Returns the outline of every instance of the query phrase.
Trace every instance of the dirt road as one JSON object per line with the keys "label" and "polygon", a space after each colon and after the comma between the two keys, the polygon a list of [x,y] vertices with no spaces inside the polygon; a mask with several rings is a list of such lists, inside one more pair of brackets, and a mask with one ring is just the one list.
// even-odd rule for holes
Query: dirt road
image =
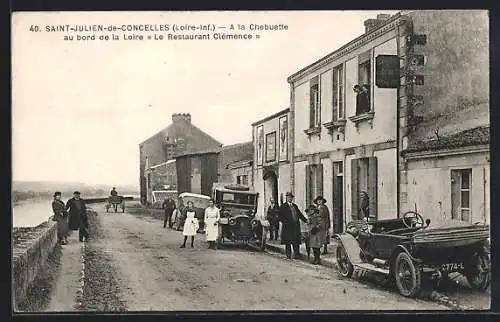
{"label": "dirt road", "polygon": [[179,249],[182,237],[180,232],[164,228],[160,220],[128,214],[100,212],[94,219],[94,238],[88,241],[86,255],[90,252],[94,258],[88,258],[86,265],[86,283],[92,283],[92,287],[84,286],[84,304],[88,310],[127,311],[215,310],[311,309],[328,310],[344,309],[377,310],[448,309],[443,306],[430,302],[405,298],[393,292],[375,288],[352,280],[339,279],[337,274],[330,269],[296,261],[289,261],[275,255],[233,247],[216,250],[209,250],[202,235],[197,235],[194,248]]}

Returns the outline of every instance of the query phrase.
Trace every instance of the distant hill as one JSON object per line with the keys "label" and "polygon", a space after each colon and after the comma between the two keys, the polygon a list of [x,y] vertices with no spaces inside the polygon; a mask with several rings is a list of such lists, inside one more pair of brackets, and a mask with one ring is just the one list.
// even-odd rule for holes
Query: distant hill
{"label": "distant hill", "polygon": [[[89,184],[78,182],[66,182],[32,181],[12,181],[12,197],[13,201],[24,200],[37,197],[51,197],[55,191],[59,191],[67,196],[72,194],[76,190],[80,191],[84,197],[100,197],[107,196],[112,187],[112,186],[101,184]],[[120,195],[138,195],[139,188],[134,186],[119,185],[115,186]]]}

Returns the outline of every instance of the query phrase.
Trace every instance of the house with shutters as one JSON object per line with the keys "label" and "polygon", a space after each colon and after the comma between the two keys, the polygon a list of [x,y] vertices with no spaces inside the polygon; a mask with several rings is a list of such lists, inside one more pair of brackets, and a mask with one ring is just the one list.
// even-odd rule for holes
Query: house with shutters
{"label": "house with shutters", "polygon": [[[303,210],[318,195],[325,197],[335,224],[332,230],[342,232],[347,222],[367,216],[370,220],[396,218],[405,212],[416,208],[426,218],[444,217],[437,212],[435,205],[439,203],[448,217],[461,216],[470,220],[471,216],[466,214],[472,201],[462,186],[474,190],[474,181],[478,194],[486,195],[474,207],[475,211],[486,207],[486,201],[489,197],[488,186],[480,183],[488,171],[484,157],[488,153],[485,129],[489,126],[488,39],[488,19],[486,11],[409,11],[392,15],[377,15],[375,19],[365,20],[365,33],[340,48],[288,77],[291,91],[289,116],[290,128],[290,188],[295,194],[297,203]],[[458,151],[442,152],[443,145],[428,142],[434,140],[428,135],[437,129],[445,135],[440,142],[458,142],[452,135],[464,130],[469,138],[454,145]],[[439,191],[444,183],[452,186],[438,197],[429,191]],[[438,199],[432,209],[426,201],[430,195]],[[481,142],[481,149],[471,152],[477,142]],[[465,113],[461,120],[457,115],[458,112]],[[443,175],[433,177],[437,170]],[[445,174],[451,176],[443,182]],[[430,153],[426,146],[433,146]],[[422,155],[430,156],[422,161]]]}

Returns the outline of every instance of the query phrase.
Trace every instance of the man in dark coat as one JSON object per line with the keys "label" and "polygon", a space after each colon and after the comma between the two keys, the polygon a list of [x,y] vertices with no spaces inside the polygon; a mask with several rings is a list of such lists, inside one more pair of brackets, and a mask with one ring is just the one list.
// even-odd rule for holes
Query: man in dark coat
{"label": "man in dark coat", "polygon": [[288,259],[291,259],[291,246],[293,246],[294,256],[295,259],[302,259],[299,249],[301,241],[301,232],[299,219],[306,223],[307,223],[307,219],[300,211],[297,205],[293,201],[294,195],[290,192],[286,192],[286,202],[280,206],[279,211],[279,221],[282,222],[281,240],[281,244],[285,245],[286,249],[286,255]]}
{"label": "man in dark coat", "polygon": [[166,197],[162,205],[163,210],[164,208],[165,215],[164,222],[164,226],[162,227],[166,228],[167,222],[168,222],[169,229],[173,227],[172,216],[173,213],[176,208],[175,201],[170,197],[167,198]]}
{"label": "man in dark coat", "polygon": [[117,192],[115,187],[114,186],[110,192],[110,195],[113,196],[117,196],[118,194],[118,192]]}
{"label": "man in dark coat", "polygon": [[278,238],[279,226],[279,209],[274,199],[272,197],[270,200],[270,206],[269,206],[267,211],[266,218],[269,222],[270,226],[270,240],[277,240]]}
{"label": "man in dark coat", "polygon": [[80,196],[80,191],[75,191],[72,198],[67,201],[66,206],[66,210],[69,210],[69,223],[70,229],[75,230],[79,230],[79,238],[80,242],[87,241],[89,236],[88,229],[88,220],[85,202]]}

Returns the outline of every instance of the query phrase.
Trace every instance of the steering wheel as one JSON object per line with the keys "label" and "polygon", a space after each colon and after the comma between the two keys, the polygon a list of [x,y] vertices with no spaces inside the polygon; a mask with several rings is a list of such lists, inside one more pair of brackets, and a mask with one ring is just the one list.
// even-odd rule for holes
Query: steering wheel
{"label": "steering wheel", "polygon": [[407,228],[423,227],[424,225],[424,220],[422,216],[416,212],[414,211],[407,211],[403,216],[403,222]]}

